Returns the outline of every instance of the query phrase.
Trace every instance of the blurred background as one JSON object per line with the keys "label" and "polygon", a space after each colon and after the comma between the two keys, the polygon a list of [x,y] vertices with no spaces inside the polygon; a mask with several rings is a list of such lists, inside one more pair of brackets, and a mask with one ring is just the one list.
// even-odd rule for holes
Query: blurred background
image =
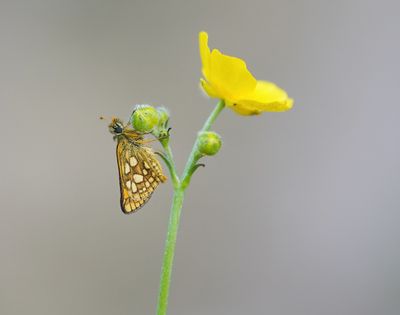
{"label": "blurred background", "polygon": [[376,315],[396,315],[400,313],[400,282],[399,223],[400,197],[399,54],[400,7],[397,1],[235,1],[108,1],[80,0],[6,1],[0,1],[0,117],[1,121],[0,190],[0,313],[6,315],[155,314],[159,276],[172,192],[170,183],[160,186],[148,204],[136,214],[127,217],[120,210],[115,145],[104,121],[97,119],[101,115],[115,115],[127,120],[135,103],[168,106],[172,115],[172,144],[178,167],[182,170],[196,134],[216,102],[203,96],[198,87],[200,72],[197,36],[202,29],[209,33],[211,46],[225,53],[243,58],[257,78],[276,82],[296,100],[292,111],[284,113],[268,113],[255,117],[242,117],[226,109],[213,127],[225,140],[217,157],[204,160],[207,166],[196,174],[186,196],[177,247],[168,314]]}

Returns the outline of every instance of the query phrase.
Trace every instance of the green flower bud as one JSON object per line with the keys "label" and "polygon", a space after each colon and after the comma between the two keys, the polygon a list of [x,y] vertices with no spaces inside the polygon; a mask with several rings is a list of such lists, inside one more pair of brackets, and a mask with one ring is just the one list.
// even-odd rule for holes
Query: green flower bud
{"label": "green flower bud", "polygon": [[159,116],[159,127],[164,128],[166,129],[169,118],[169,113],[167,109],[163,107],[158,107],[157,109]]}
{"label": "green flower bud", "polygon": [[220,136],[217,133],[208,131],[207,132],[203,132],[199,133],[198,137],[198,141],[197,148],[200,153],[204,155],[214,155],[220,150],[222,143]]}
{"label": "green flower bud", "polygon": [[155,127],[159,124],[159,114],[155,108],[149,105],[137,105],[132,113],[131,117],[131,121],[133,128],[137,131],[141,133],[148,133],[152,132]]}

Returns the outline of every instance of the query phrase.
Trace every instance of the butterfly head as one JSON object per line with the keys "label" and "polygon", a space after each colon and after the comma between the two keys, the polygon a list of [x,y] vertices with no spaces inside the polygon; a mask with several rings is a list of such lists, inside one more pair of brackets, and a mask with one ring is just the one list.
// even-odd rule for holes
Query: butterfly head
{"label": "butterfly head", "polygon": [[123,123],[120,119],[116,118],[112,118],[111,122],[108,127],[109,127],[109,131],[115,136],[121,135],[123,133],[123,129],[124,129]]}

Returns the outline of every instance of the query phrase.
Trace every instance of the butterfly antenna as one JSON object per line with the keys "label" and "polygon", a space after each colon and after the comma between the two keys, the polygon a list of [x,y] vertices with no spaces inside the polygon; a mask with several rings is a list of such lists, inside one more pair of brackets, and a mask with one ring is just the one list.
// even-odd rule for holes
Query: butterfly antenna
{"label": "butterfly antenna", "polygon": [[105,120],[110,122],[114,120],[115,119],[117,118],[113,116],[112,117],[104,116],[99,116],[100,121],[101,120]]}

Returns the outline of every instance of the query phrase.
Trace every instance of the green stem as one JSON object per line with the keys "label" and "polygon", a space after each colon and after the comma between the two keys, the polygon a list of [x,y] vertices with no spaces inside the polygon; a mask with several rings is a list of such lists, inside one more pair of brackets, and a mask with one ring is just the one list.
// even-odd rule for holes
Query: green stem
{"label": "green stem", "polygon": [[[181,185],[183,189],[186,189],[190,182],[193,172],[191,172],[192,169],[196,164],[200,157],[197,150],[198,141],[198,137],[197,137],[191,153],[186,164],[182,177]],[[217,105],[211,113],[200,132],[209,131],[212,125],[218,116],[225,106],[225,102],[222,100],[220,100]]]}
{"label": "green stem", "polygon": [[173,157],[172,151],[169,145],[169,137],[164,140],[164,139],[160,141],[164,149],[166,156],[165,156],[168,162],[167,165],[169,169],[171,176],[171,178],[173,185],[175,191],[180,185],[180,180],[178,175],[177,174],[175,165]]}
{"label": "green stem", "polygon": [[181,212],[184,195],[184,190],[178,189],[174,191],[173,203],[172,204],[169,222],[166,242],[160,281],[159,294],[158,306],[157,313],[159,315],[166,315],[167,311],[169,291],[172,269],[174,257],[175,247]]}
{"label": "green stem", "polygon": [[[163,146],[170,165],[170,171],[174,189],[174,193],[169,222],[162,267],[160,282],[157,315],[166,315],[167,313],[168,300],[171,277],[178,229],[184,196],[184,192],[190,182],[190,179],[199,157],[197,150],[198,138],[196,140],[183,173],[181,181],[177,175],[176,168],[173,159],[172,152],[169,145],[169,141],[161,141],[162,146]],[[221,100],[211,114],[200,131],[208,131],[219,114],[225,106],[224,101]]]}

